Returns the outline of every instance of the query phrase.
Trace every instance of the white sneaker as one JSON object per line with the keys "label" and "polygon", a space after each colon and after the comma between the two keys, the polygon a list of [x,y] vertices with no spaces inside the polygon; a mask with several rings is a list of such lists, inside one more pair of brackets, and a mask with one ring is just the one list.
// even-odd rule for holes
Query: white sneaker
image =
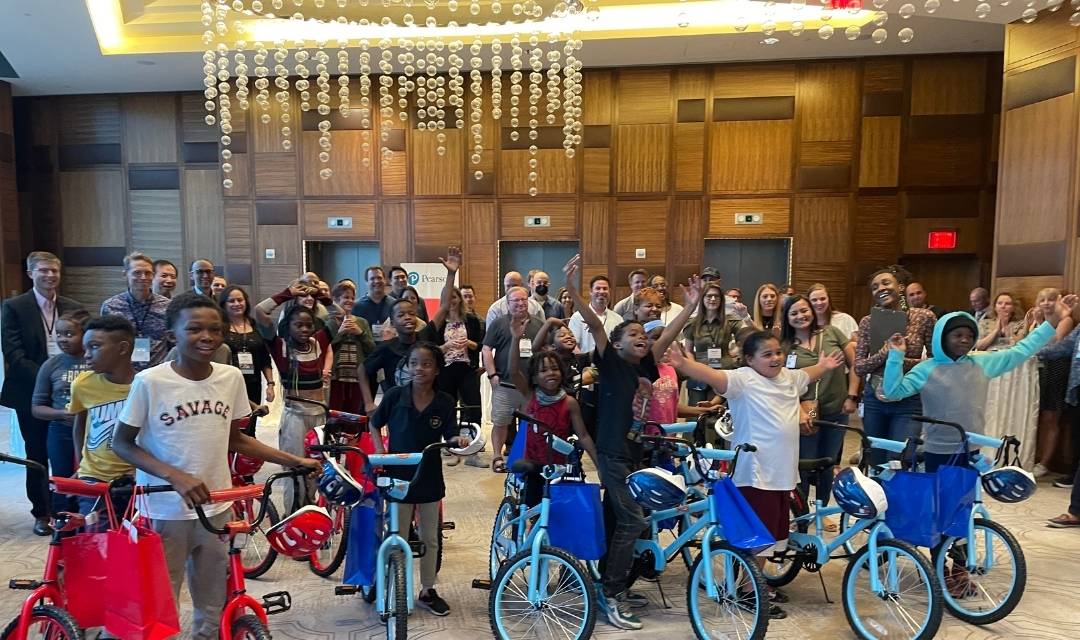
{"label": "white sneaker", "polygon": [[1043,477],[1049,473],[1049,471],[1047,467],[1041,463],[1034,464],[1032,471],[1033,475],[1037,478]]}

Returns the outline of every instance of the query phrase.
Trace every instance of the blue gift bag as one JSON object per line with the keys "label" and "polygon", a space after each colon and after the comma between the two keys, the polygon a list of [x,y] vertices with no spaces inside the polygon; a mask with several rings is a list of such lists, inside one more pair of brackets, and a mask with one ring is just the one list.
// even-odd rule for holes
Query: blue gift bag
{"label": "blue gift bag", "polygon": [[776,541],[738,489],[730,477],[724,476],[711,485],[711,498],[721,525],[724,539],[734,547],[756,554],[775,545]]}
{"label": "blue gift bag", "polygon": [[967,535],[971,515],[976,494],[976,488],[979,481],[979,474],[976,470],[966,466],[942,465],[936,470],[938,493],[938,527],[942,535],[962,537]]}
{"label": "blue gift bag", "polygon": [[365,503],[352,507],[342,584],[371,587],[375,582],[375,567],[381,524],[376,507]]}
{"label": "blue gift bag", "polygon": [[606,540],[600,496],[600,485],[593,483],[571,482],[561,482],[550,485],[550,506],[548,536],[550,545],[567,551],[581,560],[598,560],[606,553]]}
{"label": "blue gift bag", "polygon": [[510,469],[515,461],[523,458],[525,453],[525,443],[527,435],[526,430],[532,426],[525,422],[519,421],[518,429],[506,460],[506,468]]}
{"label": "blue gift bag", "polygon": [[920,473],[905,471],[895,471],[891,477],[881,481],[888,501],[888,506],[885,516],[885,521],[895,538],[919,546],[930,548],[935,547],[940,541],[941,530],[938,521],[938,477],[932,473]]}

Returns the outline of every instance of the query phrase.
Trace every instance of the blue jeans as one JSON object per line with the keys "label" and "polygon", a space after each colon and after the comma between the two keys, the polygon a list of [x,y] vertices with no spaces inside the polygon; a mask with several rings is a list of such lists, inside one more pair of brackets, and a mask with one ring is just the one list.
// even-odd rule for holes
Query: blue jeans
{"label": "blue jeans", "polygon": [[[94,497],[78,497],[78,512],[83,515],[88,515],[97,512],[97,522],[86,526],[86,531],[91,532],[104,531],[109,528],[109,523],[106,506],[103,499]],[[121,496],[112,496],[113,511],[119,522],[124,518],[130,499],[130,494],[126,493]],[[100,479],[88,476],[79,476],[79,479],[89,482],[103,482]]]}
{"label": "blue jeans", "polygon": [[[867,436],[902,441],[912,437],[917,437],[921,432],[921,425],[911,420],[911,416],[920,414],[922,409],[921,400],[918,395],[895,402],[883,402],[878,399],[868,384],[863,396],[863,419],[864,431]],[[900,458],[898,454],[875,449],[870,454],[870,464],[882,464],[888,460]]]}
{"label": "blue jeans", "polygon": [[[845,432],[841,430],[821,427],[815,434],[807,436],[800,436],[799,459],[811,459],[829,457],[835,459],[840,453],[844,442]],[[811,478],[815,476],[814,480],[816,499],[827,505],[830,499],[834,475],[834,467],[830,467],[811,473],[800,472],[800,488],[809,501],[808,491]],[[822,416],[819,420],[847,425],[849,420],[849,415],[842,412]]]}
{"label": "blue jeans", "polygon": [[[47,443],[47,453],[51,475],[62,477],[72,477],[75,473],[72,425],[61,422],[53,421],[48,424]],[[53,492],[51,496],[51,504],[53,514],[64,512],[78,513],[78,502],[76,497]]]}
{"label": "blue jeans", "polygon": [[626,477],[640,466],[637,462],[640,458],[640,448],[637,455],[630,459],[600,451],[598,455],[597,463],[599,478],[605,489],[605,501],[609,503],[615,519],[615,525],[609,537],[610,541],[602,577],[604,596],[616,596],[628,588],[627,582],[634,559],[634,549],[636,540],[649,526],[641,507],[632,497],[626,485]]}

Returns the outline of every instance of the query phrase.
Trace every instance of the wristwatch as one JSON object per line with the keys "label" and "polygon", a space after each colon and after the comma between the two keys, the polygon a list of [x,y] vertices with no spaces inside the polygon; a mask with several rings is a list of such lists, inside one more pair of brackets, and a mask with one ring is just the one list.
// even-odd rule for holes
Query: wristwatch
{"label": "wristwatch", "polygon": [[270,381],[266,381],[266,386],[274,386],[276,385],[275,381],[271,380]]}
{"label": "wristwatch", "polygon": [[859,397],[858,395],[854,395],[848,394],[847,399],[857,403],[859,402]]}

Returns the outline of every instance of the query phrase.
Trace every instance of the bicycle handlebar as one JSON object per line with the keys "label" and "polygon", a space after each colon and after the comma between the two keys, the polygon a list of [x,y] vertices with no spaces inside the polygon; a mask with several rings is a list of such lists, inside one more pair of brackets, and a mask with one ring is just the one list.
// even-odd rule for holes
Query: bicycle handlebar
{"label": "bicycle handlebar", "polygon": [[37,470],[47,474],[47,468],[43,465],[35,461],[8,455],[6,454],[0,453],[0,462],[9,462]]}
{"label": "bicycle handlebar", "polygon": [[302,396],[290,395],[286,395],[284,400],[309,404],[322,408],[327,415],[331,410],[328,405],[322,402],[301,397]]}
{"label": "bicycle handlebar", "polygon": [[[248,499],[259,498],[260,504],[258,515],[248,523],[252,528],[257,527],[265,518],[273,483],[280,479],[307,475],[310,471],[301,468],[281,471],[270,476],[263,485],[253,485],[210,492],[210,503],[229,502]],[[216,535],[230,535],[230,530],[228,526],[221,528],[214,527],[207,517],[202,505],[195,505],[194,509],[199,521],[206,530]],[[163,491],[175,491],[173,487],[169,485],[146,486],[147,493]]]}
{"label": "bicycle handlebar", "polygon": [[532,417],[515,410],[511,415],[520,420],[533,425],[537,433],[542,433],[549,448],[558,453],[568,456],[580,451],[580,446],[577,440],[568,440],[561,437],[554,433],[549,425]]}
{"label": "bicycle handlebar", "polygon": [[[1003,438],[997,438],[977,433],[966,431],[961,424],[940,420],[925,416],[917,415],[912,417],[912,420],[925,424],[951,427],[957,430],[961,433],[962,440],[978,447],[984,447],[1000,448],[1006,444],[1014,441],[1018,444],[1020,443],[1015,437],[1010,435]],[[965,450],[970,447],[965,447]]]}

